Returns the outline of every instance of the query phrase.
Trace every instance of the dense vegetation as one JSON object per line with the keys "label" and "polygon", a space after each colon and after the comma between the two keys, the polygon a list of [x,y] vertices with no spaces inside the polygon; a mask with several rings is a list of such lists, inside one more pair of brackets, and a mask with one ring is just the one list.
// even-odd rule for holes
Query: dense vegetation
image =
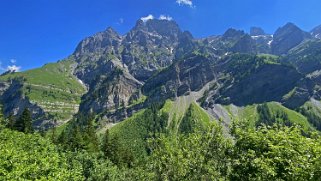
{"label": "dense vegetation", "polygon": [[[235,121],[231,129],[232,140],[223,133],[221,126],[216,122],[209,122],[209,117],[204,116],[196,104],[191,104],[181,121],[180,126],[176,126],[177,131],[170,130],[167,115],[161,105],[155,105],[136,114],[131,118],[112,128],[107,130],[101,139],[95,134],[95,124],[92,116],[77,118],[76,124],[68,126],[58,135],[58,131],[52,130],[45,137],[33,132],[28,123],[31,119],[29,111],[26,109],[20,118],[12,121],[10,117],[5,120],[1,117],[0,138],[0,180],[142,180],[318,180],[321,176],[321,138],[318,133],[309,131],[309,134],[302,135],[303,130],[294,124],[286,128],[282,121],[270,122],[272,119],[287,120],[287,115],[279,112],[277,117],[271,116],[271,111],[265,103],[257,108],[261,122],[272,126],[264,126],[250,127],[242,122]],[[123,134],[126,129],[128,134]]]}

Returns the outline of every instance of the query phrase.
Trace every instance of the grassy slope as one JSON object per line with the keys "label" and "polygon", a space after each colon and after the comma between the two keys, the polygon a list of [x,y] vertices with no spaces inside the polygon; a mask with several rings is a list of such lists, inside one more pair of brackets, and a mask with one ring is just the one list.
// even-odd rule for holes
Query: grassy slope
{"label": "grassy slope", "polygon": [[232,121],[234,120],[243,121],[247,121],[250,126],[254,127],[259,116],[256,110],[256,105],[251,105],[244,107],[237,107],[233,105],[224,106],[224,108],[227,110],[228,114]]}
{"label": "grassy slope", "polygon": [[[130,149],[134,154],[136,158],[144,158],[147,154],[146,150],[147,138],[149,137],[149,133],[148,129],[149,125],[148,121],[144,120],[147,115],[144,114],[146,110],[142,110],[131,117],[123,121],[110,129],[110,133],[112,137],[116,136],[120,138],[121,145],[122,145]],[[203,126],[208,125],[211,120],[211,118],[197,103],[193,103],[189,106],[193,117],[197,118],[197,125]],[[173,110],[182,115],[176,117],[184,118],[186,110],[182,110],[178,111],[179,108],[173,107],[174,103],[173,101],[167,101],[164,105],[160,112],[169,114]],[[171,123],[167,127],[167,132],[177,134],[179,125],[171,126],[170,127]],[[172,123],[179,124],[180,120]]]}
{"label": "grassy slope", "polygon": [[23,92],[26,97],[28,97],[31,102],[35,103],[41,107],[47,112],[51,113],[53,115],[57,115],[61,119],[65,119],[71,116],[71,115],[75,110],[80,102],[81,95],[85,92],[85,89],[72,74],[71,70],[71,66],[74,62],[70,59],[55,63],[51,63],[39,68],[23,72],[20,72],[12,74],[8,74],[0,77],[0,81],[7,81],[18,77],[22,77],[25,79],[23,88]]}
{"label": "grassy slope", "polygon": [[174,132],[186,133],[193,132],[196,130],[206,130],[210,123],[213,119],[209,116],[207,112],[201,108],[198,104],[194,103],[192,103],[186,112],[184,117],[183,118],[178,124],[176,127],[178,127],[178,130],[174,130]]}
{"label": "grassy slope", "polygon": [[[254,127],[258,121],[259,117],[259,115],[257,112],[257,105],[251,105],[244,107],[236,107],[232,105],[227,105],[229,106],[224,106],[227,111],[229,112],[229,116],[230,116],[232,120],[245,121],[247,121],[249,126]],[[313,129],[314,129],[308,121],[306,117],[299,113],[293,110],[287,108],[276,102],[270,102],[268,103],[267,104],[269,109],[272,115],[276,115],[278,111],[279,112],[284,112],[288,117],[291,123],[293,123],[301,126],[304,130]],[[233,109],[237,109],[237,111],[232,111]]]}
{"label": "grassy slope", "polygon": [[306,102],[305,104],[301,106],[299,110],[300,110],[301,114],[302,114],[307,117],[308,121],[313,125],[320,131],[321,131],[321,110],[320,105],[321,107],[321,101],[315,100],[316,99],[311,99],[311,100]]}
{"label": "grassy slope", "polygon": [[281,111],[286,113],[287,114],[290,121],[295,124],[298,125],[303,126],[301,127],[305,130],[312,129],[312,127],[309,123],[306,117],[301,114],[297,112],[287,108],[278,103],[272,102],[270,103],[268,103],[269,108],[274,116],[274,113],[275,115],[277,111]]}

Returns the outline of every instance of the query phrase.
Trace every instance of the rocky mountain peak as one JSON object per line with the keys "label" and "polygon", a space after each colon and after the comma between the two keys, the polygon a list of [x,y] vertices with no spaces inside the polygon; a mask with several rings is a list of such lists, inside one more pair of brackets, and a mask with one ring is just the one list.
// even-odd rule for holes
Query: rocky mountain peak
{"label": "rocky mountain peak", "polygon": [[114,29],[112,28],[114,27],[109,27],[104,31],[102,32],[103,34],[111,36],[119,36],[118,32]]}
{"label": "rocky mountain peak", "polygon": [[145,22],[141,20],[139,20],[137,21],[135,27],[130,31],[133,32],[141,31],[145,32],[157,34],[162,36],[166,36],[168,37],[172,36],[176,36],[181,33],[181,31],[178,25],[175,21],[169,20],[163,20],[153,19]]}
{"label": "rocky mountain peak", "polygon": [[79,43],[74,53],[75,56],[78,57],[84,54],[102,52],[108,51],[112,51],[116,47],[120,45],[122,37],[113,29],[113,28],[109,27],[104,31],[100,32],[92,36],[86,38]]}
{"label": "rocky mountain peak", "polygon": [[261,28],[259,27],[251,27],[250,30],[250,34],[251,36],[255,36],[266,35],[265,31]]}
{"label": "rocky mountain peak", "polygon": [[233,28],[229,28],[223,35],[222,38],[223,40],[227,40],[238,39],[244,35],[245,35],[245,32],[241,30],[237,30]]}
{"label": "rocky mountain peak", "polygon": [[311,31],[311,35],[316,38],[321,39],[321,25],[320,25],[316,27]]}
{"label": "rocky mountain peak", "polygon": [[309,38],[310,38],[310,35],[299,28],[299,27],[292,23],[288,23],[282,27],[278,28],[273,37],[273,41],[271,45],[272,49],[272,53],[277,55],[281,55],[287,53],[288,51],[296,46],[301,43],[304,39]]}
{"label": "rocky mountain peak", "polygon": [[291,36],[296,35],[301,35],[301,37],[305,38],[306,35],[307,37],[307,32],[306,32],[301,29],[296,25],[293,23],[290,22],[286,24],[282,27],[278,28],[276,32],[274,33],[274,37],[278,38],[279,37],[293,35]]}

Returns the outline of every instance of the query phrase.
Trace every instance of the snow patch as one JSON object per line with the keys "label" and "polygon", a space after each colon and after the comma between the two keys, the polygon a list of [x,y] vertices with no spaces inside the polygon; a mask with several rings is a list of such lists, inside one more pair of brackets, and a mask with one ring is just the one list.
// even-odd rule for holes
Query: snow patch
{"label": "snow patch", "polygon": [[78,82],[85,88],[88,90],[88,88],[84,82],[78,78],[76,77]]}
{"label": "snow patch", "polygon": [[267,44],[270,46],[271,46],[271,45],[273,41],[273,40],[269,41]]}

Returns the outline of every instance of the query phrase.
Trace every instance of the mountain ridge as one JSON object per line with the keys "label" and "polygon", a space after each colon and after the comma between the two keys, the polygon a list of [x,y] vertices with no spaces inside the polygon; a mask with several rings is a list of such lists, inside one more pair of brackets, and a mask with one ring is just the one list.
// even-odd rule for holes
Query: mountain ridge
{"label": "mountain ridge", "polygon": [[[163,101],[186,95],[193,91],[201,90],[208,83],[214,81],[217,86],[213,86],[209,98],[204,94],[204,99],[215,101],[204,105],[220,103],[246,105],[253,101],[243,102],[249,96],[258,96],[260,88],[269,89],[278,85],[277,80],[282,84],[292,82],[288,88],[280,87],[269,94],[258,103],[273,101],[278,101],[291,108],[299,107],[315,95],[316,87],[320,85],[317,77],[312,79],[305,75],[305,71],[295,72],[307,66],[313,61],[292,61],[291,55],[297,52],[295,48],[314,52],[313,57],[318,57],[319,53],[312,48],[319,47],[319,39],[314,36],[316,29],[309,33],[305,32],[291,22],[278,29],[273,35],[267,35],[261,28],[252,29],[251,35],[241,30],[229,29],[222,35],[200,39],[196,39],[187,31],[182,31],[175,21],[161,20],[150,20],[145,22],[138,20],[133,28],[126,35],[120,35],[111,27],[92,36],[87,37],[80,42],[71,56],[62,62],[70,61],[64,68],[67,74],[60,79],[65,80],[73,80],[74,87],[83,87],[82,82],[86,85],[87,89],[82,91],[78,96],[79,110],[76,114],[99,114],[98,121],[107,122],[118,122],[156,101]],[[33,97],[21,90],[28,90],[41,95],[45,94],[46,90],[38,90],[35,86],[27,88],[14,90],[9,88],[2,90],[1,99],[5,101],[4,109],[6,117],[15,109],[14,115],[19,115],[26,106],[16,107],[7,99],[3,97],[7,91],[28,98],[29,105],[36,105]],[[236,98],[242,102],[237,101],[232,97],[253,82],[262,82],[257,85],[258,92],[245,92],[243,98]],[[1,76],[2,83],[11,82],[8,77],[19,78],[21,73],[11,73]],[[58,117],[54,114],[44,119],[39,119],[40,125]],[[24,86],[34,78],[31,77],[21,80]],[[49,86],[49,91],[53,91],[54,96],[59,90]],[[282,98],[292,90],[296,90],[286,99]],[[265,76],[274,71],[275,79]],[[271,99],[270,94],[278,95],[278,99]],[[307,90],[304,99],[300,90]],[[248,69],[238,69],[246,64]],[[44,103],[49,98],[42,97]],[[61,101],[67,105],[68,99]],[[59,106],[59,101],[52,107]],[[42,114],[48,113],[44,108]],[[275,54],[265,56],[259,54]],[[311,42],[317,42],[313,47]],[[45,87],[51,84],[43,83]],[[43,72],[49,71],[44,67]],[[253,77],[260,75],[257,80]],[[304,81],[313,83],[299,83]],[[300,103],[294,106],[293,102]],[[305,56],[303,60],[309,60]],[[287,77],[290,79],[281,79]]]}

